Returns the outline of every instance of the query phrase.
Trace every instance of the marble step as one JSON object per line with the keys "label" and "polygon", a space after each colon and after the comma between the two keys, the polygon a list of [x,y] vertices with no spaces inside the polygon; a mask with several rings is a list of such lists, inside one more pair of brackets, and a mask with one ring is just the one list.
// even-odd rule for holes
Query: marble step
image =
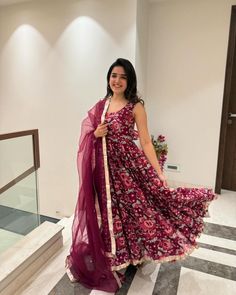
{"label": "marble step", "polygon": [[69,253],[70,248],[71,244],[71,229],[73,221],[73,215],[69,218],[64,218],[60,220],[57,224],[61,224],[64,228],[62,232],[63,240],[63,247],[53,256],[33,275],[28,279],[22,287],[18,289],[18,291],[13,295],[46,295],[50,293],[50,292],[61,279],[65,273],[65,261],[66,257]]}
{"label": "marble step", "polygon": [[62,234],[63,226],[59,224],[56,224],[46,221],[23,238],[6,251],[0,255],[0,295],[9,295],[16,294],[16,291],[35,273],[63,246],[63,239]]}
{"label": "marble step", "polygon": [[58,224],[62,226],[63,226],[63,230],[62,232],[64,244],[67,243],[65,242],[69,240],[71,241],[72,230],[72,226],[74,217],[74,215],[73,215],[69,217],[66,217],[60,220],[57,224]]}

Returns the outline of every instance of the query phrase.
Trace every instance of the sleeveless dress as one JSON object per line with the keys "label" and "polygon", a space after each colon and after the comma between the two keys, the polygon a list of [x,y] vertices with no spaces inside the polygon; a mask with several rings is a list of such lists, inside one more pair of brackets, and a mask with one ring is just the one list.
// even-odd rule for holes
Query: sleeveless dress
{"label": "sleeveless dress", "polygon": [[[106,137],[107,155],[108,162],[113,228],[112,236],[115,242],[115,255],[110,255],[109,260],[110,266],[113,271],[121,269],[131,264],[135,265],[147,260],[153,260],[157,262],[172,261],[183,258],[197,247],[196,239],[204,229],[203,217],[206,215],[209,202],[216,198],[215,194],[210,189],[184,188],[171,189],[163,186],[156,172],[149,162],[144,154],[135,143],[137,136],[137,131],[134,130],[135,123],[133,113],[134,104],[129,102],[120,110],[116,112],[106,114],[106,121],[108,124],[108,133]],[[111,232],[109,229],[109,217],[106,205],[107,200],[105,191],[103,191],[100,199],[101,217],[101,233],[105,246],[106,253],[111,253]]]}

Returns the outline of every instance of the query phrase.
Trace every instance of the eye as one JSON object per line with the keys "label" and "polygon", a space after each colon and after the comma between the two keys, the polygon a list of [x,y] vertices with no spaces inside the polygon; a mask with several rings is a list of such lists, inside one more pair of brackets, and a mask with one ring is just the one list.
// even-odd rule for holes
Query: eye
{"label": "eye", "polygon": [[117,75],[114,73],[112,73],[111,76],[112,78],[116,78]]}

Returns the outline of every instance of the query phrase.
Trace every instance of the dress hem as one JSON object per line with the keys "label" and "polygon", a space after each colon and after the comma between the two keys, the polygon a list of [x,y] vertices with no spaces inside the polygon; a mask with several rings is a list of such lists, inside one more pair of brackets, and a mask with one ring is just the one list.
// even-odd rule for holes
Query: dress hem
{"label": "dress hem", "polygon": [[178,260],[183,260],[188,256],[196,249],[199,247],[197,246],[192,246],[191,248],[181,255],[174,255],[159,259],[156,259],[156,260],[146,255],[144,256],[139,260],[131,260],[125,263],[118,266],[112,266],[111,269],[113,271],[118,271],[130,265],[130,264],[135,266],[144,262],[148,261],[152,262],[152,261],[158,264],[159,263],[169,262],[173,261],[174,262]]}

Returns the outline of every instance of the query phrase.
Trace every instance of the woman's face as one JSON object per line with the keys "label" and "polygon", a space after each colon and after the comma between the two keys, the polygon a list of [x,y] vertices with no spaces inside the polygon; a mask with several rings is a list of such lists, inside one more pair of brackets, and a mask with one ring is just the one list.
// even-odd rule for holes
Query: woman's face
{"label": "woman's face", "polygon": [[112,70],[109,81],[109,85],[114,94],[119,95],[124,95],[124,93],[127,87],[127,76],[125,72],[123,67],[119,66],[117,66],[112,69]]}

